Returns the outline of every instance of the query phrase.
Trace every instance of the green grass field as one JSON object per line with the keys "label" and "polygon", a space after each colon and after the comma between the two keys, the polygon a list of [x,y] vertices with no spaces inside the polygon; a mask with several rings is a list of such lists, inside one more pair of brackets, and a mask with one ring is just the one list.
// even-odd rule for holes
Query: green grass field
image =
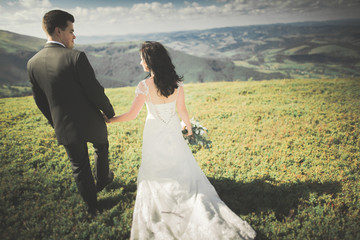
{"label": "green grass field", "polygon": [[[241,82],[226,82],[185,85],[186,99],[190,115],[201,122],[209,130],[208,136],[212,143],[210,150],[191,146],[197,161],[223,200],[233,211],[251,224],[258,234],[258,239],[360,239],[360,79],[313,79],[309,80],[281,80]],[[105,210],[93,219],[89,219],[72,177],[70,164],[62,146],[58,146],[53,131],[35,105],[32,97],[0,99],[1,121],[0,159],[1,183],[0,187],[1,239],[129,239],[132,215],[136,192],[136,178],[141,159],[142,134],[146,111],[145,106],[137,119],[131,122],[109,125],[110,165],[115,174],[115,181],[98,195],[99,203]],[[134,97],[134,87],[116,89],[108,89],[107,94],[118,114],[128,110]]]}

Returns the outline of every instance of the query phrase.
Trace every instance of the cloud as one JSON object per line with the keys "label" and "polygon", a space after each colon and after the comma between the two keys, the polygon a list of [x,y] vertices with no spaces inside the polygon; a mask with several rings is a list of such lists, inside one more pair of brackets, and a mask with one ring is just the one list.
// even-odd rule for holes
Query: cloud
{"label": "cloud", "polygon": [[86,20],[96,20],[101,21],[105,24],[110,23],[121,23],[125,21],[130,22],[136,23],[147,22],[151,22],[160,20],[169,19],[174,14],[176,14],[176,10],[172,3],[161,4],[157,2],[149,3],[134,4],[131,8],[121,7],[108,7],[86,8],[77,7],[69,10],[77,19]]}
{"label": "cloud", "polygon": [[6,3],[8,4],[6,5],[10,6],[14,6],[18,3],[11,1]]}
{"label": "cloud", "polygon": [[310,0],[300,0],[296,1],[292,0],[234,0],[215,0],[218,2],[224,4],[224,9],[232,13],[236,12],[241,13],[253,14],[260,13],[280,13],[285,12],[289,13],[306,12],[312,12],[321,10],[324,11],[333,10],[337,8],[344,9],[355,7],[360,7],[360,1],[356,0],[316,0],[318,1]]}
{"label": "cloud", "polygon": [[[346,18],[357,16],[356,10],[360,10],[360,1],[356,0],[273,0],[216,0],[204,5],[202,1],[185,1],[183,5],[173,4],[170,0],[166,2],[150,2],[138,3],[128,6],[95,7],[94,5],[84,5],[72,8],[63,9],[58,6],[62,1],[48,0],[19,0],[17,1],[9,1],[2,5],[0,17],[0,29],[4,29],[36,33],[38,35],[42,34],[40,25],[42,16],[51,9],[59,8],[72,13],[75,17],[75,28],[79,35],[91,35],[129,33],[141,33],[186,30],[238,25],[251,24],[261,24],[275,22],[283,22],[317,20],[325,20],[333,18]],[[31,28],[36,26],[39,30]]]}
{"label": "cloud", "polygon": [[51,4],[49,0],[19,0],[19,5],[26,8],[50,8],[51,6]]}
{"label": "cloud", "polygon": [[42,16],[52,7],[50,1],[46,0],[20,0],[18,1],[10,1],[5,4],[7,5],[2,5],[2,9],[0,8],[1,12],[0,17],[0,29],[12,31],[17,33],[40,37],[44,38],[45,35],[42,30],[41,25]]}

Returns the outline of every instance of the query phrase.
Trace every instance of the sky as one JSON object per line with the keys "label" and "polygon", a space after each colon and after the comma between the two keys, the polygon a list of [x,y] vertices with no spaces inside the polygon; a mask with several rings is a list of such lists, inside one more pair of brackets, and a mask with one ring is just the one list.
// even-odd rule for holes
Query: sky
{"label": "sky", "polygon": [[118,35],[167,32],[190,30],[196,30],[234,26],[311,21],[317,21],[359,18],[360,6],[360,0],[207,0],[179,1],[159,0],[155,1],[141,0],[0,0],[0,29],[42,38],[46,37],[41,27],[41,21],[44,14],[50,10],[57,9],[65,10],[74,15],[75,19],[74,27],[76,36],[85,36]]}

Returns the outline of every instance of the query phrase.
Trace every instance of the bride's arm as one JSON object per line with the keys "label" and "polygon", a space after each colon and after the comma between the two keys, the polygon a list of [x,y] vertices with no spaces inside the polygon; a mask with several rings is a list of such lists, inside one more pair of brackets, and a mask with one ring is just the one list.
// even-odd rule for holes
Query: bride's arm
{"label": "bride's arm", "polygon": [[182,86],[179,86],[179,95],[176,103],[177,105],[177,110],[180,117],[184,122],[188,131],[188,135],[192,135],[192,131],[191,124],[189,119],[189,115],[185,104],[185,99],[184,90]]}
{"label": "bride's arm", "polygon": [[145,101],[145,96],[142,94],[138,94],[135,98],[129,111],[123,114],[116,116],[112,118],[107,121],[109,123],[120,122],[129,121],[135,119],[139,113],[143,106]]}

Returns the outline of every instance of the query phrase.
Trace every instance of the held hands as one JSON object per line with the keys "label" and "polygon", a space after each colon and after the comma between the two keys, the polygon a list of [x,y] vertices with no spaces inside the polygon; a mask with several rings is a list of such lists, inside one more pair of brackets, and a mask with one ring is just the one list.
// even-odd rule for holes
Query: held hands
{"label": "held hands", "polygon": [[114,118],[110,118],[110,120],[103,112],[102,114],[105,122],[109,124],[110,123],[112,123],[112,119]]}

